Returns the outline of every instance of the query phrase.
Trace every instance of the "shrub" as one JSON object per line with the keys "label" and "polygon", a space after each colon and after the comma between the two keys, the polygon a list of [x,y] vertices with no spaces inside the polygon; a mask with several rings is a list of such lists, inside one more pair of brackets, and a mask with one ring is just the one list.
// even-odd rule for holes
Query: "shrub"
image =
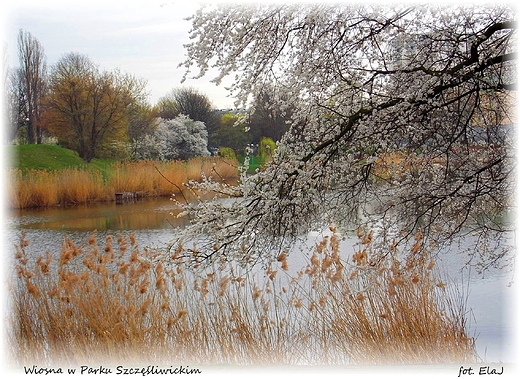
{"label": "shrub", "polygon": [[260,140],[259,149],[259,154],[262,158],[267,159],[273,158],[272,157],[277,146],[275,142],[271,139],[266,137],[264,137]]}
{"label": "shrub", "polygon": [[232,148],[226,147],[220,147],[219,150],[219,155],[224,158],[229,159],[236,160],[236,156],[235,152]]}

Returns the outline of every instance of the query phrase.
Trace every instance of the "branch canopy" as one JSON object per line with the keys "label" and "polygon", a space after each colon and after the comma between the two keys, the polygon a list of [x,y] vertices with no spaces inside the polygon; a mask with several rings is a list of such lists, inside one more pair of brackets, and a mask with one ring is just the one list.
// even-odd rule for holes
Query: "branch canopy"
{"label": "branch canopy", "polygon": [[384,237],[404,241],[419,228],[436,244],[451,240],[462,231],[479,231],[481,236],[501,234],[511,226],[505,218],[512,206],[514,160],[512,154],[515,92],[511,91],[516,79],[516,34],[514,10],[506,6],[479,6],[403,5],[387,6],[365,5],[293,4],[271,5],[260,4],[247,6],[219,6],[201,9],[192,18],[191,43],[187,45],[186,76],[197,66],[196,78],[205,75],[211,67],[218,69],[217,84],[227,75],[236,74],[231,92],[243,103],[269,86],[275,86],[279,109],[292,109],[290,127],[279,142],[273,159],[264,170],[241,181],[241,199],[228,208],[220,205],[187,206],[202,222],[193,224],[186,233],[205,233],[207,249],[198,248],[199,258],[234,255],[249,261],[300,235],[328,224],[386,226]]}
{"label": "branch canopy", "polygon": [[44,103],[45,108],[44,121],[47,128],[84,159],[88,162],[99,155],[100,150],[108,144],[126,140],[130,115],[137,105],[142,103],[146,83],[130,75],[120,73],[119,71],[103,72],[86,56],[74,53],[70,53],[64,56],[53,68],[49,83],[49,92]]}

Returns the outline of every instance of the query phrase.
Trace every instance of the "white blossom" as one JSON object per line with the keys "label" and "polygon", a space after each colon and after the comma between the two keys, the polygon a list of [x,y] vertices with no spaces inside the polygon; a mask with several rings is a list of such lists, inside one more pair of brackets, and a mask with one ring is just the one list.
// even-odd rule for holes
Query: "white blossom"
{"label": "white blossom", "polygon": [[191,120],[187,116],[181,115],[171,120],[159,120],[158,126],[153,135],[148,135],[139,141],[135,141],[131,148],[134,158],[139,159],[149,159],[172,160],[180,159],[184,160],[198,156],[209,156],[210,154],[207,148],[208,134],[203,122]]}
{"label": "white blossom", "polygon": [[[203,76],[213,67],[219,71],[215,82],[232,73],[237,78],[229,91],[243,104],[267,84],[276,86],[279,93],[292,94],[278,99],[278,107],[295,107],[290,128],[279,143],[272,162],[253,176],[243,176],[237,191],[240,196],[230,204],[206,202],[186,205],[196,221],[185,231],[186,235],[204,240],[197,253],[206,258],[227,255],[244,260],[253,260],[313,229],[331,223],[349,222],[353,225],[390,225],[395,232],[385,231],[383,235],[399,236],[404,241],[420,227],[432,242],[448,241],[464,229],[505,232],[511,225],[497,219],[512,208],[513,177],[512,134],[514,99],[511,91],[516,71],[513,55],[515,47],[514,10],[507,6],[368,5],[288,4],[274,5],[258,4],[249,6],[223,5],[201,10],[192,18],[191,43],[187,44],[186,76],[197,66],[197,77]],[[485,142],[474,138],[476,128],[485,128]]]}

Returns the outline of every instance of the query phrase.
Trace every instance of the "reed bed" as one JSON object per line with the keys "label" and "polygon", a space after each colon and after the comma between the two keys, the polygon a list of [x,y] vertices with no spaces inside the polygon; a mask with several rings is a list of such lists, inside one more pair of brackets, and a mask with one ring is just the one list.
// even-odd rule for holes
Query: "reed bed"
{"label": "reed bed", "polygon": [[13,208],[46,207],[64,204],[72,204],[114,200],[114,194],[120,192],[138,192],[144,196],[166,196],[180,192],[183,184],[190,180],[201,181],[203,176],[211,176],[217,180],[224,180],[237,176],[237,162],[218,158],[194,158],[188,161],[170,161],[166,162],[148,161],[118,163],[111,166],[104,177],[99,171],[74,169],[58,171],[30,170],[26,172],[19,170],[9,170],[8,175],[8,205]]}
{"label": "reed bed", "polygon": [[180,247],[165,254],[139,248],[133,236],[114,235],[99,242],[94,232],[88,241],[78,245],[66,237],[58,257],[49,253],[34,260],[29,259],[29,243],[23,234],[16,248],[15,274],[11,285],[7,353],[15,365],[98,364],[122,363],[279,365],[308,364],[342,365],[347,364],[385,364],[458,363],[475,361],[474,340],[467,337],[464,326],[464,307],[434,274],[434,261],[418,250],[419,238],[406,259],[399,259],[393,246],[381,252],[371,248],[371,234],[360,233],[361,240],[357,252],[346,260],[340,258],[338,233],[334,233],[318,244],[308,264],[294,276],[289,275],[286,252],[259,271],[242,269],[230,263],[221,262],[197,271],[190,269],[178,258],[186,252]]}

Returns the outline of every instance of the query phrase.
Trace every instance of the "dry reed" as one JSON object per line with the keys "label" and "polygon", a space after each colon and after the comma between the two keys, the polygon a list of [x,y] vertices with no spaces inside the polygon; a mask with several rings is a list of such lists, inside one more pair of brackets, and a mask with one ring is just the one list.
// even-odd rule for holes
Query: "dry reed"
{"label": "dry reed", "polygon": [[201,181],[202,175],[211,176],[217,180],[224,180],[237,176],[237,166],[236,162],[218,158],[194,158],[188,161],[170,161],[166,162],[148,161],[118,163],[110,167],[105,178],[96,170],[80,170],[76,169],[57,171],[31,170],[24,172],[17,170],[9,170],[8,175],[8,205],[13,208],[45,207],[66,204],[84,203],[114,200],[114,194],[118,192],[139,192],[145,196],[168,196],[181,190],[183,184],[190,180]]}
{"label": "dry reed", "polygon": [[23,235],[16,249],[16,273],[11,288],[8,351],[15,365],[132,363],[265,364],[333,364],[458,363],[472,361],[474,357],[474,341],[466,336],[462,307],[453,305],[451,296],[433,274],[433,262],[425,254],[412,251],[407,260],[400,261],[391,247],[383,255],[371,248],[370,234],[361,234],[360,249],[347,261],[341,260],[337,233],[325,238],[318,246],[308,265],[294,277],[288,277],[287,254],[282,254],[263,271],[255,274],[224,262],[195,273],[173,258],[138,248],[134,236],[115,235],[98,242],[95,233],[81,246],[65,238],[58,258],[49,253],[34,260],[29,258],[29,243]]}

